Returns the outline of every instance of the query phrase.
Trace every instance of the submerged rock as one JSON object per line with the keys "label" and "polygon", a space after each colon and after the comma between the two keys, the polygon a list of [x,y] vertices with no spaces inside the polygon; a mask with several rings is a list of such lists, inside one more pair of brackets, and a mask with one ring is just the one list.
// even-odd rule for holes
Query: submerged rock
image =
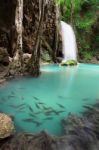
{"label": "submerged rock", "polygon": [[12,119],[10,117],[3,113],[0,113],[0,139],[2,139],[10,136],[14,134],[15,130],[15,129]]}
{"label": "submerged rock", "polygon": [[[33,135],[35,134],[21,133],[15,134],[11,137],[0,141],[0,150],[41,150],[99,150],[99,103],[93,106],[95,107],[90,107],[86,106],[87,111],[81,117],[70,114],[69,115],[67,119],[66,117],[63,121],[63,125],[65,130],[64,136],[60,137],[56,137],[48,135],[49,134],[44,131],[38,134]],[[1,130],[1,125],[0,128]],[[5,115],[4,113],[3,115]],[[1,121],[1,117],[0,119]]]}
{"label": "submerged rock", "polygon": [[0,150],[53,150],[51,146],[52,146],[52,143],[54,143],[54,139],[45,132],[44,131],[40,133],[35,135],[26,133],[19,133],[14,135],[13,137],[9,138],[8,139],[3,141],[0,147]]}

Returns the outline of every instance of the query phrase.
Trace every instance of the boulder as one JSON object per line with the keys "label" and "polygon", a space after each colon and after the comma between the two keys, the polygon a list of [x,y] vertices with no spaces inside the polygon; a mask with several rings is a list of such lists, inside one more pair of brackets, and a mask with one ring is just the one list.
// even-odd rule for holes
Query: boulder
{"label": "boulder", "polygon": [[3,113],[0,113],[0,139],[3,139],[10,136],[14,134],[15,130],[15,129],[12,119],[10,117]]}

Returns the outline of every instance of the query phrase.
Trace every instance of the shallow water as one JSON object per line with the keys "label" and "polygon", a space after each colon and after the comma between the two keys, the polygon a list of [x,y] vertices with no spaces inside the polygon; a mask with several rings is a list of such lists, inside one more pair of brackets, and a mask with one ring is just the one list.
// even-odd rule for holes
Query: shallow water
{"label": "shallow water", "polygon": [[46,65],[41,67],[41,71],[42,73],[40,77],[38,78],[27,77],[22,78],[14,79],[10,81],[5,85],[1,87],[0,88],[0,111],[9,114],[14,117],[15,124],[17,128],[17,131],[21,131],[30,132],[36,133],[40,131],[45,130],[52,134],[57,135],[63,135],[63,129],[60,121],[70,113],[81,115],[81,113],[85,110],[83,106],[85,105],[89,105],[93,104],[97,101],[99,101],[99,66],[95,65],[79,64],[78,66],[72,67],[61,67],[57,65]]}

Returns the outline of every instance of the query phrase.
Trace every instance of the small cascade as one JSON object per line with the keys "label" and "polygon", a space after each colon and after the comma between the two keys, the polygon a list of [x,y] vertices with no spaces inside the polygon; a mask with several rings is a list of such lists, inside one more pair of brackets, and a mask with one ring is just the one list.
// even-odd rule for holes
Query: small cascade
{"label": "small cascade", "polygon": [[69,60],[76,60],[77,62],[77,49],[76,38],[73,30],[71,26],[68,24],[62,21],[61,22],[61,27],[62,41],[63,53],[64,57],[63,62],[65,62]]}

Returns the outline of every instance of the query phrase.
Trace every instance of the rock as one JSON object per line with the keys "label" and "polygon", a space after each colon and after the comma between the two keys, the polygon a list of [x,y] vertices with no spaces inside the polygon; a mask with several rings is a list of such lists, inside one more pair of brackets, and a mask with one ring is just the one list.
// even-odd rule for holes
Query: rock
{"label": "rock", "polygon": [[99,62],[99,55],[97,55],[96,58]]}
{"label": "rock", "polygon": [[4,83],[6,80],[7,79],[2,78],[4,79],[0,79],[0,84]]}
{"label": "rock", "polygon": [[27,59],[31,58],[32,55],[28,53],[24,53],[23,55],[23,59]]}
{"label": "rock", "polygon": [[0,139],[2,139],[10,136],[14,134],[15,130],[15,129],[12,119],[10,117],[3,113],[0,113]]}
{"label": "rock", "polygon": [[9,57],[9,62],[12,62],[13,58]]}
{"label": "rock", "polygon": [[25,64],[27,64],[32,55],[28,53],[24,53],[23,56],[23,60]]}
{"label": "rock", "polygon": [[61,57],[57,57],[58,64],[59,63],[61,63],[63,58]]}
{"label": "rock", "polygon": [[77,65],[77,61],[75,60],[69,60],[65,62],[63,62],[62,61],[61,66],[72,66]]}
{"label": "rock", "polygon": [[14,76],[16,71],[13,69],[12,68],[9,72],[10,75]]}
{"label": "rock", "polygon": [[47,51],[43,51],[42,53],[41,51],[41,60],[45,62],[51,62],[51,58]]}
{"label": "rock", "polygon": [[4,48],[0,48],[0,63],[6,66],[9,65],[9,58],[7,50]]}

